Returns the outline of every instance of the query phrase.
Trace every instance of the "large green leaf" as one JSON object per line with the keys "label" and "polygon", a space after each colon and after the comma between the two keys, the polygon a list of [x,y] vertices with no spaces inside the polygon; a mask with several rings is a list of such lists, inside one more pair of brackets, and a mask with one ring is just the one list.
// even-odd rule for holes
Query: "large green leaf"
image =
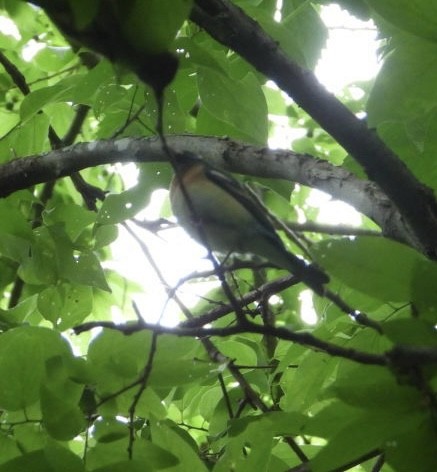
{"label": "large green leaf", "polygon": [[379,411],[375,413],[364,413],[352,421],[336,435],[330,439],[328,443],[310,463],[311,470],[315,472],[329,472],[338,468],[369,453],[379,449],[384,448],[385,444],[396,437],[399,433],[418,426],[423,421],[423,417],[418,414],[406,415],[394,415],[390,412]]}
{"label": "large green leaf", "polygon": [[64,101],[71,100],[74,89],[82,82],[82,78],[79,76],[75,76],[67,79],[62,82],[55,85],[44,88],[41,88],[31,93],[24,98],[20,109],[21,119],[24,121],[28,120],[44,108],[44,106],[50,103],[62,102]]}
{"label": "large green leaf", "polygon": [[132,460],[128,460],[127,452],[129,438],[124,438],[108,443],[104,443],[100,442],[90,450],[87,462],[91,470],[98,470],[102,472],[123,471],[143,472],[159,470],[176,466],[179,462],[178,458],[169,451],[148,440],[143,439],[136,441]]}
{"label": "large green leaf", "polygon": [[435,446],[437,443],[437,436],[434,425],[429,420],[425,420],[415,428],[412,427],[409,431],[401,432],[391,441],[387,444],[385,458],[388,464],[395,470],[401,472],[408,472],[415,469],[425,472],[434,472],[436,463]]}
{"label": "large green leaf", "polygon": [[437,43],[437,6],[434,2],[426,0],[367,0],[367,3],[380,15],[386,20],[400,28],[416,35]]}
{"label": "large green leaf", "polygon": [[284,394],[280,402],[281,408],[286,411],[298,411],[303,412],[308,409],[320,395],[321,391],[325,388],[328,379],[336,365],[335,361],[322,354],[314,352],[308,352],[300,361],[297,369],[290,369],[282,375],[281,384]]}
{"label": "large green leaf", "polygon": [[7,331],[0,336],[0,406],[5,409],[12,410],[17,410],[25,408],[33,404],[39,399],[41,386],[45,377],[46,361],[54,356],[60,356],[66,359],[70,358],[70,353],[65,341],[56,333],[46,328],[22,327]]}
{"label": "large green leaf", "polygon": [[218,72],[209,68],[198,67],[198,80],[199,94],[203,105],[209,114],[221,122],[225,123],[246,135],[251,142],[264,145],[268,134],[267,121],[267,104],[259,82],[252,73],[237,81],[223,73]]}
{"label": "large green leaf", "polygon": [[105,275],[98,258],[92,251],[83,251],[77,256],[69,259],[67,264],[62,269],[61,276],[74,284],[86,285],[110,292],[110,288],[106,280]]}
{"label": "large green leaf", "polygon": [[197,450],[193,448],[193,441],[185,431],[181,428],[168,421],[166,422],[161,422],[152,424],[151,429],[151,434],[154,444],[177,457],[179,461],[178,467],[182,470],[195,470],[201,472],[207,472],[207,468],[198,455]]}
{"label": "large green leaf", "polygon": [[433,43],[411,36],[403,36],[396,39],[396,47],[386,59],[372,89],[367,105],[369,125],[375,127],[386,121],[399,121],[408,122],[421,117],[435,108],[437,101],[437,92],[434,86],[434,80],[437,70],[437,44]]}
{"label": "large green leaf", "polygon": [[[223,472],[228,471],[233,468],[236,470],[248,470],[267,471],[273,442],[273,436],[272,431],[267,428],[262,427],[262,417],[259,425],[257,421],[247,423],[244,425],[238,424],[233,424],[229,431],[230,439],[227,444],[226,450],[214,468],[214,472]],[[250,453],[245,452],[247,447]]]}
{"label": "large green leaf", "polygon": [[327,29],[311,3],[292,0],[283,3],[282,10],[283,19],[280,23],[274,19],[272,12],[263,11],[263,7],[258,6],[246,7],[246,11],[258,21],[265,31],[273,37],[279,44],[282,49],[295,61],[307,68],[312,69],[316,64],[320,56],[321,50],[324,45],[327,38]]}
{"label": "large green leaf", "polygon": [[118,2],[121,15],[123,33],[126,37],[131,45],[138,51],[149,53],[158,53],[167,50],[183,23],[187,18],[193,4],[193,0],[135,0],[123,1]]}
{"label": "large green leaf", "polygon": [[5,333],[0,336],[0,406],[2,409],[15,410],[23,409],[31,405],[38,400],[40,392],[40,387],[44,377],[44,357],[40,340],[34,335],[36,334],[34,330],[24,328],[11,330]]}
{"label": "large green leaf", "polygon": [[344,362],[340,365],[338,377],[331,387],[331,391],[335,393],[335,396],[345,403],[354,407],[370,410],[390,412],[394,417],[397,413],[401,416],[406,412],[421,408],[422,399],[418,391],[411,386],[405,385],[400,385],[395,377],[385,369],[377,366],[353,366],[349,363]]}
{"label": "large green leaf", "polygon": [[42,423],[52,438],[62,441],[66,441],[72,439],[85,429],[86,424],[86,420],[83,413],[80,408],[78,402],[74,403],[63,398],[65,394],[65,389],[58,388],[57,390],[44,387],[41,392],[41,408],[43,416],[43,421]]}
{"label": "large green leaf", "polygon": [[88,358],[91,366],[95,373],[98,390],[106,394],[116,390],[122,386],[132,382],[139,374],[146,361],[149,353],[151,340],[151,334],[147,332],[140,332],[127,336],[117,331],[105,330],[91,342],[88,352]]}
{"label": "large green leaf", "polygon": [[96,218],[95,213],[72,203],[66,204],[58,201],[54,206],[45,210],[43,214],[44,223],[48,225],[52,225],[56,223],[61,222],[65,224],[65,231],[69,238],[74,242],[84,230],[87,227],[94,223]]}
{"label": "large green leaf", "polygon": [[80,323],[86,316],[90,314],[93,306],[93,295],[91,287],[82,285],[61,284],[56,286],[49,286],[38,294],[38,309],[44,318],[50,321],[61,331],[72,327]]}
{"label": "large green leaf", "polygon": [[353,240],[325,240],[314,247],[317,260],[321,266],[325,268],[327,272],[345,284],[364,293],[384,301],[394,301],[403,302],[421,299],[415,294],[415,285],[420,283],[424,274],[428,272],[427,276],[437,281],[437,265],[425,259],[422,255],[410,248],[401,244],[381,238],[359,237]]}
{"label": "large green leaf", "polygon": [[44,449],[28,452],[5,463],[0,466],[0,472],[57,472],[61,470],[64,472],[83,472],[85,469],[82,461],[77,455],[65,448],[53,443],[49,443]]}

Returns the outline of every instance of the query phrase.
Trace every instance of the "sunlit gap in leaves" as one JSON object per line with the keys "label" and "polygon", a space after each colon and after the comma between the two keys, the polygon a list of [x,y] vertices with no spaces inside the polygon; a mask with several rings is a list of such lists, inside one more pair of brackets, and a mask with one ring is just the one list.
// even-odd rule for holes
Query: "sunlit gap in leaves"
{"label": "sunlit gap in leaves", "polygon": [[309,325],[315,325],[319,320],[313,304],[312,291],[308,289],[309,290],[304,290],[299,294],[300,308],[300,316],[303,322]]}
{"label": "sunlit gap in leaves", "polygon": [[[22,57],[24,61],[29,62],[32,60],[39,51],[46,48],[46,43],[31,38],[23,47],[22,52]],[[0,15],[0,33],[6,36],[10,36],[16,40],[22,40],[19,30],[13,21],[9,18]]]}
{"label": "sunlit gap in leaves", "polygon": [[347,85],[356,82],[370,80],[375,77],[380,67],[377,56],[377,30],[372,21],[361,21],[336,5],[322,6],[321,17],[329,32],[326,46],[322,51],[322,55],[315,72],[319,80],[333,93],[337,93],[344,89]]}
{"label": "sunlit gap in leaves", "polygon": [[21,36],[18,29],[13,21],[9,18],[0,15],[0,33],[6,36],[10,36],[17,40],[21,39]]}

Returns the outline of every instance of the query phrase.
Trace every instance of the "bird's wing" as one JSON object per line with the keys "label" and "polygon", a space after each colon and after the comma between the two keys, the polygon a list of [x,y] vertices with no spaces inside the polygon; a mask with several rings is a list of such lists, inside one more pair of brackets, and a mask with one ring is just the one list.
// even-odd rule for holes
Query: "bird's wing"
{"label": "bird's wing", "polygon": [[267,211],[248,191],[239,181],[228,175],[209,167],[205,169],[206,176],[228,193],[242,205],[247,211],[251,213],[259,224],[265,229],[267,233],[272,233],[277,239],[282,246],[283,244],[279,237],[276,233],[271,221],[267,216]]}

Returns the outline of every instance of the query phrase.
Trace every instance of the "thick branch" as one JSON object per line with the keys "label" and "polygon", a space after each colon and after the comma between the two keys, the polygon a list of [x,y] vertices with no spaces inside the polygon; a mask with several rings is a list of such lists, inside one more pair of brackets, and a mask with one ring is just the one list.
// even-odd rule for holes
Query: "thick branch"
{"label": "thick branch", "polygon": [[[359,179],[349,172],[322,160],[289,151],[264,149],[224,139],[193,136],[170,136],[166,139],[175,151],[189,150],[200,155],[214,165],[232,171],[248,175],[288,180],[319,189],[328,193],[336,199],[343,200],[374,221],[381,227],[385,236],[413,245],[413,237],[408,233],[398,212],[384,193],[373,183]],[[149,162],[164,161],[168,158],[163,152],[159,141],[155,138],[126,138],[116,141],[106,141],[78,144],[39,156],[17,159],[0,166],[0,197],[5,197],[16,191],[41,183],[67,176],[82,169],[99,165],[121,162]]]}
{"label": "thick branch", "polygon": [[218,41],[235,51],[268,78],[272,80],[316,120],[329,133],[362,165],[370,179],[377,183],[386,193],[395,204],[410,226],[424,252],[432,258],[437,258],[437,204],[430,189],[418,182],[401,160],[386,146],[382,140],[338,100],[324,88],[320,84],[312,72],[304,69],[288,58],[275,41],[265,33],[258,24],[228,0],[197,0],[191,18]]}

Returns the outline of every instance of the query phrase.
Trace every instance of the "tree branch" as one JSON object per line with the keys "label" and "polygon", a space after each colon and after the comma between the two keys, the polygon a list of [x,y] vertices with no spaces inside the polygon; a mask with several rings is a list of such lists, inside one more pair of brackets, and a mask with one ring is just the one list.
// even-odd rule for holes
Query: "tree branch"
{"label": "tree branch", "polygon": [[389,363],[386,356],[358,351],[354,349],[340,346],[321,340],[307,332],[295,332],[282,327],[266,326],[256,324],[248,321],[244,324],[239,324],[231,327],[221,328],[196,328],[168,327],[154,324],[144,323],[138,323],[123,325],[119,325],[109,321],[97,321],[84,323],[73,328],[76,335],[98,327],[117,330],[127,335],[146,329],[158,334],[172,334],[178,336],[184,336],[204,338],[212,336],[225,337],[232,335],[244,333],[252,333],[264,335],[274,336],[280,339],[293,342],[333,356],[345,358],[362,364],[385,366]]}
{"label": "tree branch", "polygon": [[[414,246],[415,239],[407,229],[401,216],[389,199],[374,183],[359,179],[351,173],[342,168],[311,156],[283,150],[271,150],[236,142],[223,138],[172,135],[167,137],[167,141],[176,152],[187,150],[200,155],[215,166],[231,171],[253,176],[288,180],[319,189],[328,193],[335,199],[343,200],[368,217],[381,227],[385,236]],[[119,162],[149,162],[166,161],[167,157],[162,150],[160,142],[155,138],[124,138],[116,141],[111,140],[88,143],[81,143],[42,155],[16,159],[0,166],[0,197],[5,197],[16,191],[41,183],[68,176],[77,171],[94,166]]]}

